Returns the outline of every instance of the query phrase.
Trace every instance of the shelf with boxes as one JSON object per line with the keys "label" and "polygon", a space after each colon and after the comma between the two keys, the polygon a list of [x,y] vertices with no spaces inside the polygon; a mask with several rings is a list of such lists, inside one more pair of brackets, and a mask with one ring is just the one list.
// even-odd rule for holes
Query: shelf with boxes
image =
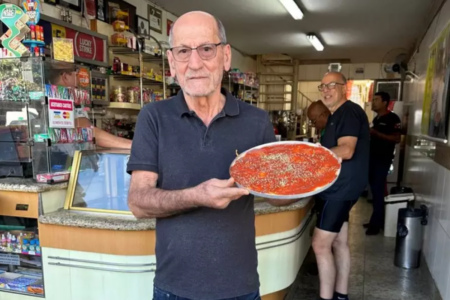
{"label": "shelf with boxes", "polygon": [[[29,226],[16,226],[0,225],[0,292],[3,291],[28,295],[39,296],[43,297],[44,293],[43,273],[41,251],[39,237],[37,233],[37,227],[33,225],[27,224]],[[32,221],[31,220],[25,221],[19,218],[15,221],[20,223]]]}
{"label": "shelf with boxes", "polygon": [[258,95],[259,91],[259,81],[255,73],[248,72],[244,73],[237,69],[233,69],[224,73],[222,85],[226,87],[235,97],[250,104],[257,104]]}

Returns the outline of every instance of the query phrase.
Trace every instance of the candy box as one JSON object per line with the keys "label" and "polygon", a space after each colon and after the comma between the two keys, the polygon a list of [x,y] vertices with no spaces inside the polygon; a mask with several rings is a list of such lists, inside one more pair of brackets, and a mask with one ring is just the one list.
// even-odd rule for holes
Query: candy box
{"label": "candy box", "polygon": [[65,182],[69,180],[70,174],[69,172],[57,172],[55,173],[49,173],[37,174],[36,177],[36,181],[40,183],[47,183],[51,182],[52,183]]}

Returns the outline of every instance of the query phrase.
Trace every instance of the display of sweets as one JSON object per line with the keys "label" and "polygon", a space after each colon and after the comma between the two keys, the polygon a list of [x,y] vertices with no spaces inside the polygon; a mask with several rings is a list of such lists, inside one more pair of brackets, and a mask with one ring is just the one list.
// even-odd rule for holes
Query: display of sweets
{"label": "display of sweets", "polygon": [[14,231],[12,232],[5,232],[1,233],[0,247],[0,251],[7,252],[27,254],[34,255],[41,255],[41,250],[38,236],[32,232],[18,231]]}
{"label": "display of sweets", "polygon": [[90,91],[76,88],[70,88],[62,86],[58,86],[49,84],[46,84],[45,87],[46,92],[46,96],[54,98],[69,100],[74,100],[74,105],[79,106],[87,106],[91,105]]}
{"label": "display of sweets", "polygon": [[6,288],[12,290],[16,291],[25,292],[27,291],[27,286],[31,285],[37,282],[38,281],[36,278],[21,276],[6,283]]}

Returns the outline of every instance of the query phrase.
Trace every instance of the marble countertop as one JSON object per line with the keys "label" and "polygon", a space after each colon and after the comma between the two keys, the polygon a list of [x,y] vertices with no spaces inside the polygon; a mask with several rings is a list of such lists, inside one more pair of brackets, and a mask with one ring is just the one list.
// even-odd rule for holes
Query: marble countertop
{"label": "marble countertop", "polygon": [[22,192],[37,193],[55,190],[63,189],[67,188],[68,183],[48,184],[39,183],[35,182],[33,178],[0,178],[0,191],[11,191]]}
{"label": "marble countertop", "polygon": [[[63,210],[53,212],[39,217],[39,222],[43,224],[70,226],[84,228],[102,229],[113,230],[131,231],[150,230],[155,229],[156,224],[155,219],[145,219],[137,220],[134,216],[126,215],[115,215],[96,213],[85,213]],[[312,197],[308,197],[288,206],[273,206],[266,202],[256,201],[254,207],[255,215],[261,215],[296,210],[304,208],[310,201]]]}

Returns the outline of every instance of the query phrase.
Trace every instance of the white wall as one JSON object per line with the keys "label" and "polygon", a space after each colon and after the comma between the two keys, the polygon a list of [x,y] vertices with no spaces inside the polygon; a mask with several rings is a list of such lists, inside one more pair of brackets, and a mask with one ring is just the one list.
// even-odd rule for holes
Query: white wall
{"label": "white wall", "polygon": [[[382,64],[378,63],[367,63],[363,64],[341,64],[342,67],[341,72],[349,79],[357,80],[368,79],[385,79],[387,75],[382,70]],[[320,81],[325,73],[328,72],[328,64],[319,64],[315,65],[299,65],[299,81]],[[364,73],[360,74],[355,71],[360,68],[364,68]],[[390,75],[393,78],[398,78],[398,76]]]}
{"label": "white wall", "polygon": [[[436,282],[441,295],[444,300],[450,300],[450,171],[413,148],[408,146],[406,150],[405,173],[405,185],[411,186],[420,197],[430,208],[429,222],[426,228],[424,243],[424,255],[433,277]],[[410,108],[408,130],[409,135],[419,135],[421,128],[422,107],[427,64],[428,64],[429,47],[445,26],[450,21],[450,2],[447,1],[433,23],[421,45],[418,53],[415,57],[416,69],[420,79],[409,85],[405,92],[405,99]]]}

